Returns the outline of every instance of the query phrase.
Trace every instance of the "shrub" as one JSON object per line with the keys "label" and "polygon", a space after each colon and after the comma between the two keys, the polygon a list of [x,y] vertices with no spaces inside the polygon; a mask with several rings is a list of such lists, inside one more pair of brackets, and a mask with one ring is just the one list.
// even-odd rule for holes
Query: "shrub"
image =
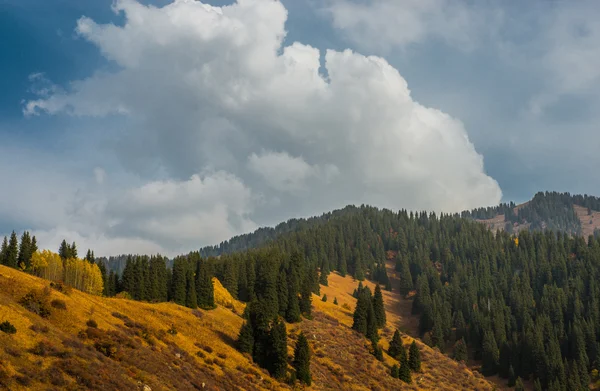
{"label": "shrub", "polygon": [[57,349],[49,342],[47,341],[39,341],[30,351],[31,353],[42,357],[57,355],[58,353]]}
{"label": "shrub", "polygon": [[56,299],[55,299],[51,301],[51,306],[54,308],[62,310],[66,310],[67,309],[66,304],[64,300]]}
{"label": "shrub", "polygon": [[97,328],[98,326],[97,322],[95,320],[91,319],[89,319],[86,323],[87,326],[91,328]]}
{"label": "shrub", "polygon": [[22,297],[19,302],[23,307],[32,312],[44,318],[50,317],[51,313],[48,297],[50,293],[48,288],[41,291],[37,290],[32,290]]}
{"label": "shrub", "polygon": [[11,347],[5,347],[4,351],[11,356],[17,358],[22,356],[22,355],[21,351]]}
{"label": "shrub", "polygon": [[346,303],[345,302],[342,306],[343,309],[350,310],[350,306]]}
{"label": "shrub", "polygon": [[107,357],[111,358],[115,356],[118,351],[118,347],[117,346],[114,342],[110,341],[106,340],[108,341],[96,342],[94,345],[95,349]]}
{"label": "shrub", "polygon": [[46,333],[50,330],[49,329],[48,327],[44,325],[34,324],[29,327],[31,330],[37,333]]}
{"label": "shrub", "polygon": [[172,324],[170,328],[167,330],[167,334],[168,333],[172,335],[177,335],[177,331],[174,324]]}
{"label": "shrub", "polygon": [[0,323],[0,331],[1,331],[8,334],[15,334],[17,331],[15,326],[13,325],[8,321],[3,321],[5,322]]}
{"label": "shrub", "polygon": [[71,293],[72,289],[70,286],[66,285],[62,282],[51,282],[50,285],[51,288],[56,290],[57,291],[65,294],[68,295]]}

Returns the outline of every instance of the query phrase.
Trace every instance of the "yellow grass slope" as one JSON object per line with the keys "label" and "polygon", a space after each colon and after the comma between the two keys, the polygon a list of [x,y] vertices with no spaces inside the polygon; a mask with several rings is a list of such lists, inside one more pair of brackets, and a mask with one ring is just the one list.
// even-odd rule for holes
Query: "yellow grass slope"
{"label": "yellow grass slope", "polygon": [[[82,390],[137,390],[147,386],[153,390],[275,390],[288,388],[271,378],[231,346],[243,321],[233,310],[220,306],[212,311],[191,310],[171,303],[150,304],[120,299],[111,299],[90,295],[74,290],[67,294],[50,289],[48,300],[63,300],[66,305],[64,310],[52,308],[52,313],[47,320],[23,308],[17,301],[32,289],[41,290],[49,286],[49,282],[0,265],[0,322],[7,320],[17,327],[17,334],[11,335],[0,332],[0,389],[6,386],[13,390],[38,390],[59,389]],[[243,311],[243,305],[233,299],[220,283],[216,282],[215,297],[217,302],[225,303],[236,311]],[[98,324],[97,329],[86,325],[91,318]]]}
{"label": "yellow grass slope", "polygon": [[[93,296],[74,290],[67,293],[46,289],[47,300],[63,300],[67,309],[52,308],[52,314],[46,319],[25,309],[18,302],[31,288],[40,291],[48,287],[49,282],[0,265],[0,322],[8,320],[17,327],[17,334],[11,335],[0,332],[0,390],[6,384],[13,390],[142,390],[146,385],[152,390],[269,390],[291,389],[286,384],[278,382],[233,348],[233,344],[242,323],[243,304],[234,299],[215,278],[215,299],[219,307],[213,311],[192,310],[170,303],[154,304]],[[378,361],[369,353],[369,345],[364,337],[351,330],[352,316],[355,300],[351,295],[357,284],[352,278],[331,274],[328,287],[321,287],[330,299],[325,303],[313,295],[314,319],[288,326],[290,355],[300,329],[307,334],[313,353],[311,368],[313,379],[312,390],[487,390],[492,388],[489,383],[466,368],[418,342],[422,350],[423,372],[415,375],[411,386],[389,376],[389,368],[395,362],[386,355],[384,364]],[[404,322],[397,311],[399,299],[395,293],[384,292],[388,321],[381,344],[386,348],[394,329]],[[91,318],[97,323],[97,328],[86,325]],[[405,335],[404,341],[407,346],[413,340]],[[336,296],[340,305],[332,304]]]}
{"label": "yellow grass slope", "polygon": [[[311,364],[311,370],[316,381],[327,385],[320,389],[367,390],[491,390],[495,387],[479,374],[473,372],[463,364],[458,363],[437,351],[430,348],[417,339],[416,342],[421,351],[422,361],[422,373],[413,373],[411,386],[389,376],[389,368],[397,363],[384,352],[385,364],[378,361],[368,352],[369,344],[366,339],[351,330],[353,312],[356,302],[352,294],[358,283],[353,278],[332,273],[329,277],[329,287],[321,286],[321,295],[326,294],[328,299],[325,303],[315,296],[313,302],[315,309],[314,321],[304,321],[299,326],[307,333],[315,355]],[[398,293],[383,291],[384,301],[386,309],[387,323],[382,332],[381,344],[386,352],[395,329],[408,330],[415,326],[414,319],[406,319],[401,316],[406,312],[410,302],[402,299]],[[404,333],[402,339],[407,350],[414,339]],[[374,284],[364,280],[362,284],[374,290]],[[338,305],[333,304],[333,299],[337,297]]]}

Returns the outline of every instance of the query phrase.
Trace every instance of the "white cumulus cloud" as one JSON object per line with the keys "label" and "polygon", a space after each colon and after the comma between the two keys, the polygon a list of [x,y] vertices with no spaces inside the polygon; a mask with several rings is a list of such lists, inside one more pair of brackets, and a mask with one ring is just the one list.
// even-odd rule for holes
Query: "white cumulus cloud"
{"label": "white cumulus cloud", "polygon": [[[57,88],[24,105],[25,114],[59,114],[98,117],[120,114],[127,125],[118,149],[120,161],[129,171],[146,179],[147,184],[124,191],[113,189],[100,213],[103,223],[98,232],[114,237],[131,236],[174,249],[197,242],[197,246],[214,243],[264,223],[276,223],[278,219],[317,213],[349,203],[369,203],[384,207],[454,211],[500,202],[501,193],[498,183],[485,173],[482,156],[476,152],[462,123],[441,111],[421,105],[413,99],[404,77],[381,57],[367,57],[350,50],[324,52],[326,69],[320,69],[321,53],[316,49],[298,42],[283,47],[287,11],[280,2],[269,0],[240,0],[231,6],[212,7],[198,1],[178,0],[163,7],[145,6],[133,0],[118,0],[113,8],[126,16],[123,26],[98,24],[85,16],[78,21],[77,33],[98,47],[101,53],[117,66],[113,72],[98,72],[63,89]],[[140,162],[156,163],[170,179],[153,178]]]}

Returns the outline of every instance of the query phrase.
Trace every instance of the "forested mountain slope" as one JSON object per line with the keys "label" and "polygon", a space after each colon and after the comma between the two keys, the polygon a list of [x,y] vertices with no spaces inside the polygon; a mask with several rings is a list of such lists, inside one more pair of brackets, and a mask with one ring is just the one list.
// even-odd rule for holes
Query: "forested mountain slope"
{"label": "forested mountain slope", "polygon": [[[461,217],[478,221],[486,224],[495,231],[497,229],[517,232],[522,229],[539,230],[548,229],[586,236],[594,233],[595,229],[600,229],[600,198],[587,195],[572,195],[568,193],[546,192],[538,192],[532,200],[520,205],[513,203],[504,203],[494,207],[480,208],[460,213]],[[306,219],[291,219],[274,227],[263,227],[251,233],[236,236],[215,246],[207,246],[199,250],[202,256],[213,256],[260,247],[287,233],[304,231],[312,227],[324,224],[331,220],[356,211],[358,207],[348,206],[343,209]]]}

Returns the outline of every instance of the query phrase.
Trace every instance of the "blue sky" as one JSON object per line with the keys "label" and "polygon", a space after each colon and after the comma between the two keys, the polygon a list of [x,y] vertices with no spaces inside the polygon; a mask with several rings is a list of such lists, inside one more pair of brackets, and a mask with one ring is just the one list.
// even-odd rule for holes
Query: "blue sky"
{"label": "blue sky", "polygon": [[[217,242],[231,235],[292,217],[316,214],[352,202],[395,208],[457,210],[511,200],[524,201],[541,189],[600,194],[598,117],[600,76],[600,8],[595,1],[501,3],[488,1],[412,0],[287,0],[275,5],[266,0],[247,0],[232,7],[209,9],[200,3],[161,1],[74,1],[5,0],[0,6],[0,42],[0,179],[15,190],[0,196],[0,233],[30,228],[49,246],[63,237],[100,249],[96,252],[155,251],[174,253]],[[203,1],[219,8],[233,1]]]}

